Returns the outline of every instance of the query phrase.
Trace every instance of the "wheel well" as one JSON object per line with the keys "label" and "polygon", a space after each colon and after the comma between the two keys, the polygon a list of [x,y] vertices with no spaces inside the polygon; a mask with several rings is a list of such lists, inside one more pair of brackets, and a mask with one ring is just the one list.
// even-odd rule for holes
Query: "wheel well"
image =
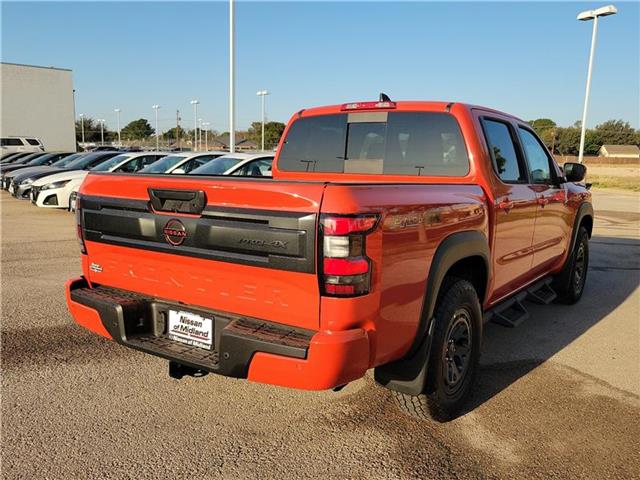
{"label": "wheel well", "polygon": [[480,256],[470,256],[462,259],[453,264],[446,273],[445,277],[455,277],[467,280],[474,286],[481,304],[483,303],[486,291],[487,277],[487,267],[484,258]]}
{"label": "wheel well", "polygon": [[587,230],[590,239],[592,235],[593,223],[593,219],[590,215],[586,215],[581,219],[580,226],[584,226]]}

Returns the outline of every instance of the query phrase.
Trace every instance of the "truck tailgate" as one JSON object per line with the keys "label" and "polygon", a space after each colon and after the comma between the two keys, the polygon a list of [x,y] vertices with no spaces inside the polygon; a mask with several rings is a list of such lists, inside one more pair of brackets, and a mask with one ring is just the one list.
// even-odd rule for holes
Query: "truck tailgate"
{"label": "truck tailgate", "polygon": [[319,325],[319,288],[316,273],[316,243],[317,221],[325,185],[321,183],[282,182],[268,179],[97,174],[89,174],[80,189],[82,227],[87,253],[85,273],[90,282],[142,293],[176,302],[278,322],[309,329],[317,329]]}

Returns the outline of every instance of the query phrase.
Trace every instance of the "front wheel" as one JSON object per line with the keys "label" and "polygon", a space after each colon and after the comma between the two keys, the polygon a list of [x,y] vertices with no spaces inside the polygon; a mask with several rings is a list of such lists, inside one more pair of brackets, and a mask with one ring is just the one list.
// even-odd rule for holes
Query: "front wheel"
{"label": "front wheel", "polygon": [[586,282],[589,260],[589,236],[585,227],[580,227],[577,236],[576,242],[569,258],[563,270],[554,280],[553,287],[558,295],[558,300],[563,303],[569,304],[573,304],[579,301],[583,293]]}
{"label": "front wheel", "polygon": [[434,332],[427,372],[427,378],[425,392],[415,396],[393,392],[400,408],[413,416],[421,418],[430,417],[439,420],[447,420],[453,417],[459,412],[469,396],[475,379],[479,363],[482,331],[482,313],[476,290],[470,282],[462,279],[451,278],[446,281],[436,307]]}

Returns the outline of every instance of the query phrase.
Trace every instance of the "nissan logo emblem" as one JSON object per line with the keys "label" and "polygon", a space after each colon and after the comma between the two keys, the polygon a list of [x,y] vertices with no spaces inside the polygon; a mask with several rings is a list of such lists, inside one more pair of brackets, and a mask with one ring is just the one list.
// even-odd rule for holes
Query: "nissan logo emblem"
{"label": "nissan logo emblem", "polygon": [[164,236],[166,241],[170,244],[174,246],[179,246],[183,244],[187,236],[186,228],[183,223],[179,220],[175,219],[170,219],[165,225],[163,229]]}

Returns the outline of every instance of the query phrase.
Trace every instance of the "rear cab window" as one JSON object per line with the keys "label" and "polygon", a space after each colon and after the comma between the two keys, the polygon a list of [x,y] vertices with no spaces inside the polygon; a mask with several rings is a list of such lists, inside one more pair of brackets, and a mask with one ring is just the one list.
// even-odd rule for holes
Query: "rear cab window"
{"label": "rear cab window", "polygon": [[448,113],[436,112],[359,112],[306,117],[300,118],[291,125],[279,154],[278,168],[283,171],[372,174],[419,176],[465,176],[469,171],[469,159],[461,131],[456,119]]}

